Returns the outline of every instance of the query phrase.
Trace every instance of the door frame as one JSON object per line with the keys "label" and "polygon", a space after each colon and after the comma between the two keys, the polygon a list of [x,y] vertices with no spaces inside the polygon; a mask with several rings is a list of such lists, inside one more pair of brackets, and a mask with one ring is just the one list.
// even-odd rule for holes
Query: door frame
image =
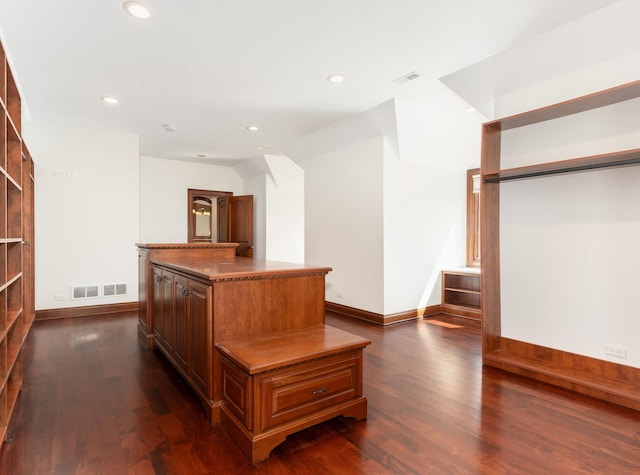
{"label": "door frame", "polygon": [[[211,190],[193,189],[189,188],[188,190],[187,210],[188,222],[188,238],[187,243],[194,243],[194,235],[195,231],[194,226],[194,222],[192,218],[192,205],[194,197],[199,196],[204,196],[208,198],[228,197],[233,196],[233,192],[219,191]],[[212,205],[212,213],[214,208]]]}

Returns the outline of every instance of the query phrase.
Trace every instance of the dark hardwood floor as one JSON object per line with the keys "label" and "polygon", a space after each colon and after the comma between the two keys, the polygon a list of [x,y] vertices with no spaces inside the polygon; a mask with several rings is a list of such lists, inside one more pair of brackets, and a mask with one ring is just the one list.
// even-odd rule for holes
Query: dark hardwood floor
{"label": "dark hardwood floor", "polygon": [[463,328],[446,328],[418,320],[384,328],[327,313],[327,323],[371,339],[373,344],[365,349],[364,391],[369,403],[369,418],[361,422],[338,418],[293,435],[273,451],[270,458],[252,468],[222,428],[207,425],[199,401],[159,352],[147,350],[136,341],[136,315],[77,318],[35,323],[25,349],[25,384],[9,432],[9,439],[0,453],[0,473],[5,474],[268,474],[544,474],[572,474],[579,473],[622,474],[640,473],[640,413],[481,366],[479,326],[471,321],[441,316],[441,320],[462,324]]}

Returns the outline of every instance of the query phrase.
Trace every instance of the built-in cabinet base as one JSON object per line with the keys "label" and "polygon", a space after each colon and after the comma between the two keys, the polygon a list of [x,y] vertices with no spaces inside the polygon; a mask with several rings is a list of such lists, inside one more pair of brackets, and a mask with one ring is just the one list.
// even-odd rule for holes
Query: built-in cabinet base
{"label": "built-in cabinet base", "polygon": [[222,395],[221,418],[222,424],[253,464],[269,457],[271,450],[285,440],[288,435],[338,416],[352,417],[359,420],[367,417],[367,400],[362,395],[362,350],[371,341],[331,327],[322,325],[303,330],[281,332],[252,339],[218,343],[217,348],[221,354],[222,370]]}

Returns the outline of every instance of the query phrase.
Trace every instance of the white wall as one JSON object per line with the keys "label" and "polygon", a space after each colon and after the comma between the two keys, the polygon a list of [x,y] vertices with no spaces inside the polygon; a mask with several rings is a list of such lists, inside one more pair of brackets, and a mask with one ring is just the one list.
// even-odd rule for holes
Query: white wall
{"label": "white wall", "polygon": [[140,161],[140,231],[139,242],[151,243],[168,242],[187,242],[188,227],[187,214],[187,188],[232,192],[236,195],[244,194],[243,181],[233,168],[227,167],[141,156]]}
{"label": "white wall", "polygon": [[[638,282],[640,227],[640,167],[628,167],[509,182],[501,184],[501,213],[500,220],[502,336],[640,368],[640,302],[638,298]],[[640,100],[636,100],[521,129],[504,135],[503,168],[640,147]],[[605,344],[627,348],[627,359],[604,355]]]}
{"label": "white wall", "polygon": [[244,188],[243,194],[248,195],[253,195],[254,221],[254,259],[267,259],[266,248],[266,241],[267,237],[265,231],[266,227],[265,223],[267,219],[266,200],[266,176],[263,174],[243,178]]}
{"label": "white wall", "polygon": [[480,161],[481,116],[474,112],[466,112],[466,106],[442,84],[435,80],[424,85],[423,95],[430,107],[412,101],[395,99],[395,118],[398,140],[397,155],[390,146],[385,150],[384,187],[385,216],[384,221],[385,243],[385,315],[441,303],[441,270],[464,267],[466,262],[466,170],[479,167]]}
{"label": "white wall", "polygon": [[[24,124],[25,141],[34,158],[36,169],[35,214],[36,310],[137,301],[137,264],[135,244],[139,238],[138,191],[138,137],[130,134],[33,121]],[[71,285],[105,284],[127,283],[128,292],[127,296],[71,300]],[[56,300],[54,296],[59,296],[65,300]]]}
{"label": "white wall", "polygon": [[[425,83],[425,92],[431,99],[431,107],[426,108],[407,100],[391,101],[310,134],[307,141],[299,139],[289,153],[302,164],[305,174],[305,210],[306,262],[331,266],[334,270],[328,276],[326,297],[328,301],[388,316],[440,303],[440,273],[442,269],[464,266],[466,249],[466,169],[479,166],[480,117],[465,112],[465,106],[440,83]],[[353,131],[354,141],[347,140]]]}
{"label": "white wall", "polygon": [[264,155],[271,172],[265,177],[266,191],[266,208],[267,220],[265,228],[266,240],[266,257],[270,260],[305,263],[305,242],[304,225],[305,221],[304,198],[304,170],[287,156]]}
{"label": "white wall", "polygon": [[466,171],[454,171],[411,163],[401,162],[390,148],[386,146],[384,166],[384,314],[387,315],[437,304],[441,302],[440,273],[442,269],[464,266],[466,257]]}
{"label": "white wall", "polygon": [[[383,190],[382,165],[383,155],[382,144],[383,138],[379,136],[308,159],[302,163],[305,174],[305,259],[307,263],[332,267],[333,271],[326,276],[326,300],[377,313],[384,313],[383,246]],[[342,292],[342,297],[338,297],[338,292]]]}

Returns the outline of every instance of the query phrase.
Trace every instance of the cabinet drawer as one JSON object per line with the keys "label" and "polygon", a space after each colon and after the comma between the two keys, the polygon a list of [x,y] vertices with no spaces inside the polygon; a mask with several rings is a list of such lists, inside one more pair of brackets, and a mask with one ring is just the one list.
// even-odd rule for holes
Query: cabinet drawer
{"label": "cabinet drawer", "polygon": [[262,396],[260,430],[264,430],[304,416],[342,402],[361,396],[360,372],[361,364],[359,353],[349,353],[330,360],[318,360],[291,367],[276,373],[268,373],[259,377],[259,388]]}

